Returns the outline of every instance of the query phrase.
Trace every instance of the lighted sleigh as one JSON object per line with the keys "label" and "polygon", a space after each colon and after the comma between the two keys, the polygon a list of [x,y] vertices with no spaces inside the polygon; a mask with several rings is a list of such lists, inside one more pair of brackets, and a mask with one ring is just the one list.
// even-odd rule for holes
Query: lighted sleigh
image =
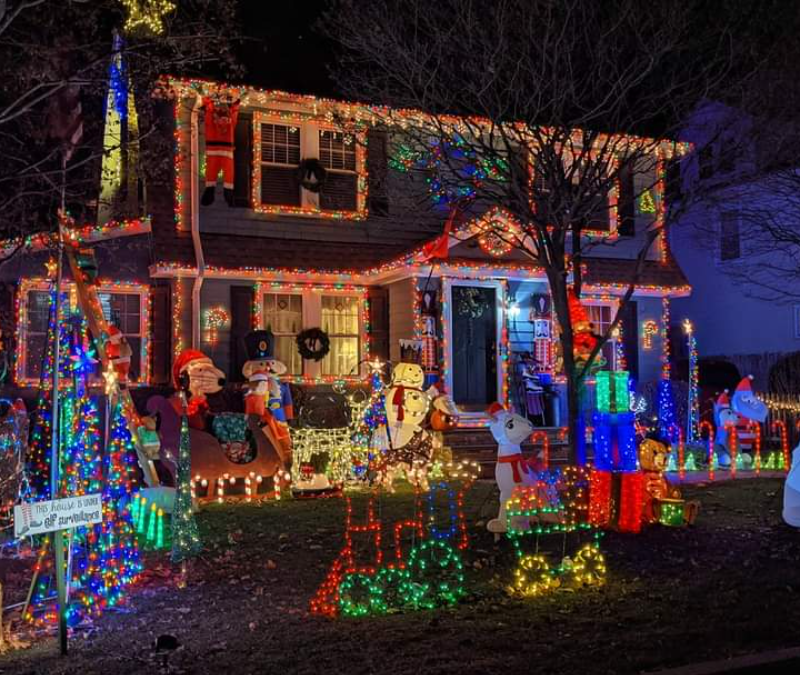
{"label": "lighted sleigh", "polygon": [[[195,493],[198,498],[219,498],[236,495],[252,496],[265,491],[272,482],[265,479],[281,480],[291,465],[291,456],[280,452],[259,425],[258,416],[229,413],[230,418],[235,418],[246,430],[246,437],[232,441],[224,436],[222,440],[208,431],[190,428],[191,462]],[[180,437],[181,417],[168,399],[160,395],[149,398],[146,405],[148,414],[159,419],[159,478],[162,485],[174,486]]]}

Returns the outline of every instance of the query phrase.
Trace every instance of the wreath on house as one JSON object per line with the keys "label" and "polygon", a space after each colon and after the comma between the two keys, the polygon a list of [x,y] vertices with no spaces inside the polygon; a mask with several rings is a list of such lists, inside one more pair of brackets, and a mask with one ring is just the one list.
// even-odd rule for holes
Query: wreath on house
{"label": "wreath on house", "polygon": [[318,158],[306,158],[301,161],[298,168],[299,179],[301,186],[305,189],[318,194],[322,189],[325,183],[327,176],[327,171]]}
{"label": "wreath on house", "polygon": [[320,361],[330,352],[330,339],[327,333],[319,328],[310,328],[302,331],[296,336],[296,341],[299,353],[302,358],[306,360]]}

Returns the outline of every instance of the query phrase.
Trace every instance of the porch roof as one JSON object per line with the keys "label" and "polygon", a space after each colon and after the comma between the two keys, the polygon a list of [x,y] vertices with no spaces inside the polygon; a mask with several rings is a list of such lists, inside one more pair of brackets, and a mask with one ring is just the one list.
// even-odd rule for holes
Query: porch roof
{"label": "porch roof", "polygon": [[[203,253],[209,276],[253,278],[288,277],[327,278],[378,284],[391,275],[428,273],[431,265],[420,256],[420,248],[385,244],[358,244],[342,242],[317,242],[306,239],[292,239],[201,233]],[[152,273],[156,276],[193,276],[197,271],[191,234],[173,228],[153,228],[154,263]],[[623,291],[633,278],[636,261],[617,258],[586,258],[584,265],[584,282],[588,290]],[[440,273],[464,270],[486,273],[496,272],[497,276],[532,277],[542,278],[543,270],[540,266],[515,261],[452,257],[433,263]],[[637,291],[685,295],[689,290],[688,281],[672,257],[664,261],[646,261],[637,284]]]}

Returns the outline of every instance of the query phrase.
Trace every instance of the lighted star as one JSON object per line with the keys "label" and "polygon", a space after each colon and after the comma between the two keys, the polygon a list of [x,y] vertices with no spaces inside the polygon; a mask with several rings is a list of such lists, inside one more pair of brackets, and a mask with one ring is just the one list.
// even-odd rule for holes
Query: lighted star
{"label": "lighted star", "polygon": [[48,279],[55,279],[57,274],[58,264],[54,258],[50,258],[45,264],[46,272]]}
{"label": "lighted star", "polygon": [[105,393],[109,396],[116,392],[118,385],[117,373],[109,363],[108,368],[104,371],[103,376],[105,380]]}
{"label": "lighted star", "polygon": [[164,32],[164,17],[176,9],[176,5],[169,0],[120,0],[127,12],[124,28],[126,32],[142,31],[158,35]]}

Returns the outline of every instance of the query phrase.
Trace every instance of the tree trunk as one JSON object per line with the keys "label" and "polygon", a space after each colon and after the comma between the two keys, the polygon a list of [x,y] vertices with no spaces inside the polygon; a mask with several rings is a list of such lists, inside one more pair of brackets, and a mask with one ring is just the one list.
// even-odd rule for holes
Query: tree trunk
{"label": "tree trunk", "polygon": [[548,276],[553,304],[560,327],[560,340],[564,373],[566,377],[568,410],[567,423],[569,443],[568,456],[568,462],[572,465],[585,462],[585,455],[580,450],[583,446],[582,440],[584,431],[583,421],[581,415],[581,403],[582,377],[579,377],[579,370],[575,364],[573,350],[573,334],[569,310],[567,291],[566,275],[557,272]]}

